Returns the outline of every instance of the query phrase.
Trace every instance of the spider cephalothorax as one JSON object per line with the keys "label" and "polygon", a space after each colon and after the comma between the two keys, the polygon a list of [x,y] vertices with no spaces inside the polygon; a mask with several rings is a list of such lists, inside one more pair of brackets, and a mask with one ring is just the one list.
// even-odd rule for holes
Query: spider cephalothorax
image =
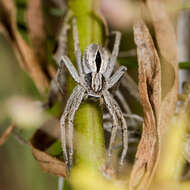
{"label": "spider cephalothorax", "polygon": [[[78,109],[81,103],[84,98],[89,96],[93,97],[98,98],[102,97],[107,108],[109,112],[112,117],[113,123],[108,151],[107,163],[109,163],[111,156],[112,149],[118,127],[122,127],[123,145],[123,149],[120,161],[120,165],[122,165],[127,152],[127,148],[128,144],[127,139],[127,125],[122,112],[118,104],[108,90],[111,88],[119,81],[126,70],[126,67],[122,66],[113,74],[112,74],[116,60],[118,54],[121,35],[120,32],[115,32],[116,36],[114,47],[111,55],[109,55],[108,51],[100,45],[94,44],[90,44],[87,48],[82,58],[80,49],[79,45],[78,34],[76,25],[76,21],[77,20],[73,19],[73,27],[74,47],[78,70],[77,71],[67,56],[62,56],[60,60],[57,78],[58,85],[60,81],[59,78],[63,64],[65,64],[73,78],[78,84],[74,89],[71,95],[68,100],[63,114],[61,118],[61,133],[62,147],[65,161],[70,167],[72,166],[73,152],[73,122],[75,113]],[[68,129],[68,137],[69,158],[67,153],[66,144],[65,129],[67,123]]]}
{"label": "spider cephalothorax", "polygon": [[94,92],[97,96],[101,94],[99,94],[105,87],[105,78],[104,74],[106,70],[108,63],[109,58],[108,53],[104,48],[96,44],[90,44],[87,49],[84,53],[82,64],[85,75],[85,81],[90,93],[90,91]]}

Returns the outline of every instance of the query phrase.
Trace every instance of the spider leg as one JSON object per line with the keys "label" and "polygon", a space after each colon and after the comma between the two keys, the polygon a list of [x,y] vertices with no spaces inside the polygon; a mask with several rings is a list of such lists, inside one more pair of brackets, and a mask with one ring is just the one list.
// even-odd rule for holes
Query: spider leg
{"label": "spider leg", "polygon": [[117,132],[117,127],[119,126],[119,122],[115,111],[112,104],[111,103],[109,98],[109,94],[107,93],[103,93],[104,100],[107,108],[111,115],[113,120],[113,125],[111,131],[111,135],[108,149],[107,156],[107,161],[106,165],[108,165],[105,167],[109,167],[110,161],[111,161],[112,151],[115,139]]}
{"label": "spider leg", "polygon": [[123,79],[121,81],[121,86],[122,86],[128,90],[128,91],[131,95],[132,96],[138,101],[136,102],[140,102],[139,97],[138,89],[138,85],[137,84],[131,76],[127,73],[125,73]]}
{"label": "spider leg", "polygon": [[67,45],[68,39],[67,35],[68,37],[68,32],[70,28],[70,26],[69,22],[73,14],[72,11],[69,10],[66,14],[64,18],[63,25],[61,26],[61,30],[58,36],[58,46],[57,50],[53,56],[53,57],[57,64],[59,64],[60,57],[67,54]]}
{"label": "spider leg", "polygon": [[[65,159],[65,163],[70,166],[70,163],[69,163],[71,155],[73,154],[73,147],[72,143],[73,137],[72,138],[73,134],[72,136],[73,129],[73,125],[72,123],[74,118],[74,114],[75,113],[79,106],[82,100],[81,98],[85,97],[84,96],[85,89],[81,87],[79,85],[75,87],[72,94],[70,96],[68,100],[64,111],[62,115],[60,120],[61,134],[61,138],[63,154]],[[68,141],[69,149],[69,159],[68,157],[66,147],[66,134],[65,132],[66,124],[68,121],[68,129],[69,137]],[[72,162],[72,159],[71,160]]]}
{"label": "spider leg", "polygon": [[70,138],[68,138],[69,154],[69,165],[70,169],[72,167],[73,157],[73,124],[74,116],[80,105],[84,97],[85,93],[85,89],[81,87],[78,94],[76,95],[75,100],[76,100],[72,105],[70,109],[70,111],[68,117],[68,137]]}
{"label": "spider leg", "polygon": [[128,113],[131,114],[132,113],[130,108],[128,104],[125,100],[124,95],[120,92],[122,91],[118,90],[115,92],[115,95],[118,99],[122,105],[124,110],[124,113]]}
{"label": "spider leg", "polygon": [[[132,112],[126,100],[125,99],[125,98],[123,94],[120,90],[117,90],[115,93],[116,97],[119,101],[119,105],[123,105],[122,106],[124,113],[127,113],[128,115],[132,115]],[[137,122],[132,118],[130,118],[131,124],[134,126],[138,125],[137,124]]]}
{"label": "spider leg", "polygon": [[70,108],[76,95],[78,92],[78,86],[74,88],[73,92],[70,96],[65,107],[65,109],[62,115],[60,120],[61,136],[62,148],[65,161],[66,164],[68,164],[68,159],[66,147],[66,133],[65,135],[66,120],[67,116],[70,110]]}
{"label": "spider leg", "polygon": [[64,63],[69,71],[74,80],[78,83],[80,83],[80,78],[77,71],[70,60],[67,56],[62,56],[60,60],[59,67],[61,67],[62,63]]}
{"label": "spider leg", "polygon": [[[62,73],[66,70],[63,71],[63,67],[62,66],[60,67],[58,67],[58,69],[55,78],[53,78],[51,82],[50,87],[48,94],[47,102],[44,103],[43,106],[46,110],[47,109],[51,108],[54,104],[57,98],[59,93],[63,94],[62,95],[66,94],[64,92],[65,83],[66,79],[64,74]],[[58,47],[56,52],[53,56],[53,58],[57,64],[59,66],[60,59],[62,55],[65,55],[67,51],[67,37],[68,31],[70,28],[69,21],[72,15],[72,11],[68,11],[65,16],[63,24],[62,28],[61,26],[61,31],[58,37]]]}
{"label": "spider leg", "polygon": [[75,55],[78,69],[79,71],[79,72],[80,77],[83,72],[81,60],[81,54],[80,45],[78,37],[78,33],[77,29],[76,18],[73,18],[72,23],[73,27],[73,31],[74,47]]}
{"label": "spider leg", "polygon": [[124,66],[120,66],[119,68],[113,75],[108,82],[107,86],[107,90],[108,89],[112,87],[119,81],[126,71],[128,69]]}
{"label": "spider leg", "polygon": [[66,84],[66,78],[64,74],[65,70],[63,62],[60,61],[58,69],[56,74],[55,79],[57,86],[63,96],[65,94],[63,88],[64,90],[64,88]]}
{"label": "spider leg", "polygon": [[[104,91],[103,94],[106,105],[109,111],[113,118],[113,123],[114,121],[116,125],[119,126],[119,121],[120,119],[122,130],[123,148],[122,155],[121,153],[120,164],[119,162],[120,168],[123,165],[124,159],[126,155],[128,147],[127,127],[127,124],[122,112],[119,106],[115,100],[112,96],[108,91]],[[110,139],[110,144],[112,143],[111,147],[108,148],[110,149],[109,151],[111,152],[113,146],[113,142],[112,141],[114,141],[116,134],[115,135],[113,130],[112,128],[113,133],[112,131],[111,137],[113,138],[111,142],[111,140]]]}
{"label": "spider leg", "polygon": [[126,120],[125,120],[123,115],[120,109],[117,109],[117,113],[121,120],[122,124],[122,131],[123,145],[123,149],[120,160],[120,167],[123,165],[125,157],[126,157],[128,146],[128,142],[127,129],[127,125]]}
{"label": "spider leg", "polygon": [[107,69],[104,74],[105,77],[108,78],[110,77],[113,71],[114,67],[114,65],[116,61],[119,51],[120,42],[121,38],[121,33],[118,31],[116,31],[112,33],[115,33],[116,37],[115,35],[115,41],[112,53],[110,62]]}
{"label": "spider leg", "polygon": [[50,88],[50,92],[49,94],[47,103],[43,104],[48,108],[49,106],[50,108],[53,101],[52,100],[53,97],[58,94],[58,90],[63,95],[65,94],[63,89],[64,89],[66,82],[66,78],[64,74],[65,70],[64,64],[65,64],[67,68],[76,82],[80,83],[80,79],[77,72],[75,68],[72,64],[70,60],[67,56],[61,56],[58,67],[56,75],[54,79],[52,80]]}
{"label": "spider leg", "polygon": [[142,123],[143,122],[143,118],[139,115],[135,114],[124,114],[123,113],[124,117],[134,119],[138,122]]}
{"label": "spider leg", "polygon": [[43,108],[47,109],[51,108],[54,104],[56,100],[58,97],[59,93],[61,93],[64,97],[64,90],[63,90],[66,84],[66,80],[63,69],[63,68],[62,64],[59,68],[58,66],[58,70],[57,70],[55,78],[53,78],[50,84],[50,88],[49,89],[47,101],[42,105],[43,107]]}

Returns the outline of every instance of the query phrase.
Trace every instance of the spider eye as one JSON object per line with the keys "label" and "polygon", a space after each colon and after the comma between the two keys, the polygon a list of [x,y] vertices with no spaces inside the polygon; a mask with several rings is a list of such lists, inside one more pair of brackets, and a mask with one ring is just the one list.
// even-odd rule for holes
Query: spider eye
{"label": "spider eye", "polygon": [[101,65],[101,60],[102,62],[101,57],[99,50],[96,55],[96,59],[95,59],[97,70],[97,72],[99,72]]}

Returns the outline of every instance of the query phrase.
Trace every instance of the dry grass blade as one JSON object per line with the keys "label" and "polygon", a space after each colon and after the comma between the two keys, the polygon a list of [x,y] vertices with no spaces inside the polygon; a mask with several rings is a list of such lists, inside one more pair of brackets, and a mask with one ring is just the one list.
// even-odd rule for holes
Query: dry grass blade
{"label": "dry grass blade", "polygon": [[[159,160],[163,135],[169,125],[170,120],[175,111],[177,99],[178,83],[178,75],[177,52],[177,48],[175,32],[171,23],[165,11],[161,0],[146,0],[146,4],[151,14],[157,42],[162,60],[161,63],[161,76],[163,77],[157,79],[157,84],[155,83],[154,87],[158,91],[154,93],[154,88],[149,88],[148,93],[151,101],[150,102],[153,110],[153,114],[148,111],[150,108],[146,98],[142,99],[142,92],[140,88],[146,88],[146,85],[143,86],[142,78],[143,78],[142,72],[140,72],[143,68],[139,60],[139,84],[141,87],[139,88],[140,94],[140,98],[142,102],[145,113],[143,131],[142,138],[139,145],[136,157],[137,159],[131,175],[131,187],[135,185],[139,185],[137,189],[142,189],[146,188],[150,184]],[[153,135],[156,135],[152,140],[149,132],[145,131],[146,123],[150,127],[155,130]],[[149,76],[148,71],[151,71],[151,67],[147,67],[145,63],[144,68],[148,74],[147,77],[151,79],[151,76],[156,76],[156,73],[154,72]],[[146,46],[142,47],[141,54],[145,56],[145,52],[142,51]],[[154,53],[155,59],[159,61],[157,54]],[[151,97],[151,94],[155,94],[155,98]],[[159,101],[155,102],[152,99],[156,100],[156,96]],[[144,143],[146,148],[149,147],[149,149],[145,149],[143,146]],[[139,50],[138,52],[138,58],[140,61]],[[155,146],[155,148],[151,149],[152,146]],[[152,151],[157,148],[156,152]],[[148,159],[149,163],[145,164]],[[147,63],[147,59],[143,60]],[[161,94],[160,86],[162,90],[162,94]],[[160,102],[161,96],[162,98],[161,104]],[[145,37],[145,34],[141,36]],[[138,45],[137,41],[136,39],[137,47]],[[149,59],[147,55],[145,57]],[[157,129],[157,134],[156,133],[156,127]],[[153,115],[154,113],[154,118],[153,120]],[[154,49],[154,45],[152,48]]]}
{"label": "dry grass blade", "polygon": [[4,144],[6,141],[8,137],[11,133],[13,129],[15,126],[14,124],[11,124],[3,133],[0,137],[0,146]]}
{"label": "dry grass blade", "polygon": [[27,24],[28,30],[33,47],[35,47],[34,50],[38,57],[39,57],[40,63],[45,64],[47,64],[47,60],[45,42],[46,38],[45,25],[43,16],[43,12],[42,1],[40,0],[29,0],[27,6],[27,10],[26,14],[27,20]]}
{"label": "dry grass blade", "polygon": [[130,189],[146,189],[150,183],[154,173],[155,164],[158,157],[159,146],[159,142],[157,130],[157,120],[159,116],[159,112],[161,100],[161,76],[160,63],[159,58],[152,39],[150,34],[145,24],[141,20],[134,25],[134,34],[135,42],[137,46],[137,50],[139,69],[139,96],[143,107],[144,113],[143,131],[141,139],[137,149],[136,158],[135,164],[134,164],[130,178]]}
{"label": "dry grass blade", "polygon": [[14,2],[11,0],[2,0],[0,1],[1,13],[0,17],[1,25],[1,30],[5,36],[9,41],[12,46],[19,61],[21,67],[27,72],[28,72],[31,77],[40,91],[44,93],[46,88],[49,86],[49,82],[48,78],[43,71],[41,67],[38,59],[33,50],[22,38],[17,30],[16,19],[16,12]]}
{"label": "dry grass blade", "polygon": [[157,42],[161,56],[162,60],[161,62],[162,78],[162,101],[159,120],[158,122],[159,124],[159,129],[160,137],[162,137],[162,135],[167,128],[168,125],[171,118],[175,111],[177,99],[178,87],[178,67],[177,48],[176,35],[174,29],[170,20],[164,8],[164,5],[162,0],[147,0],[146,3],[149,10],[151,14]]}

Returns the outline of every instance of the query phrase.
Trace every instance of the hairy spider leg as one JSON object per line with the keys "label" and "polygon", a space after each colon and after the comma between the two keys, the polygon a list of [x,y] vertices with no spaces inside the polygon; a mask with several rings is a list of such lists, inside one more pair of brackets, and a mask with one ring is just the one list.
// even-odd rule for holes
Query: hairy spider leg
{"label": "hairy spider leg", "polygon": [[[60,93],[63,95],[65,94],[63,89],[65,85],[66,79],[64,74],[62,74],[65,70],[63,72],[63,68],[59,69],[59,67],[58,68],[55,78],[53,78],[50,84],[50,86],[48,94],[47,102],[43,104],[43,106],[46,110],[47,109],[51,108],[54,104],[56,100],[59,93]],[[73,14],[72,15],[72,11],[68,11],[64,19],[63,25],[61,28],[61,30],[58,39],[58,47],[56,52],[53,56],[53,58],[57,64],[59,66],[61,56],[67,53],[67,34],[70,28],[69,21]]]}
{"label": "hairy spider leg", "polygon": [[117,98],[120,103],[121,104],[122,104],[124,116],[124,118],[126,114],[129,115],[130,120],[131,121],[131,125],[134,126],[136,126],[138,122],[134,119],[135,118],[130,117],[130,115],[133,115],[131,109],[128,104],[127,101],[126,101],[124,96],[122,92],[118,90],[115,92],[116,99]]}
{"label": "hairy spider leg", "polygon": [[124,110],[124,114],[125,113],[131,114],[132,113],[130,108],[127,102],[126,101],[124,95],[120,92],[122,91],[117,90],[115,93],[115,95],[120,102],[120,104],[121,102]]}
{"label": "hairy spider leg", "polygon": [[70,60],[67,56],[62,56],[60,62],[63,62],[67,68],[71,75],[74,80],[78,83],[80,83],[81,82],[80,77],[77,71]]}
{"label": "hairy spider leg", "polygon": [[64,94],[64,92],[62,88],[64,87],[62,86],[65,86],[66,79],[64,74],[63,76],[63,72],[64,64],[61,60],[59,64],[59,65],[55,78],[55,80],[60,91],[63,96]]}
{"label": "hairy spider leg", "polygon": [[108,89],[114,86],[121,78],[126,71],[128,69],[124,66],[120,66],[118,70],[112,75],[108,82],[107,87]]}
{"label": "hairy spider leg", "polygon": [[113,32],[115,35],[115,40],[113,49],[110,61],[108,65],[108,67],[105,73],[104,74],[105,78],[109,78],[111,75],[113,71],[114,67],[119,51],[120,42],[121,38],[121,33],[117,31]]}
{"label": "hairy spider leg", "polygon": [[74,49],[77,65],[77,66],[79,73],[80,77],[83,73],[83,72],[81,60],[82,60],[81,55],[80,45],[78,37],[78,32],[76,22],[76,18],[73,18],[72,22],[73,28],[73,33],[74,45]]}
{"label": "hairy spider leg", "polygon": [[115,111],[112,104],[111,103],[109,99],[109,95],[107,91],[104,91],[103,96],[105,103],[106,106],[108,110],[112,117],[113,121],[113,125],[111,131],[111,135],[108,149],[107,156],[107,160],[106,167],[108,168],[110,164],[112,153],[112,151],[115,139],[117,132],[117,127],[119,126],[119,122]]}
{"label": "hairy spider leg", "polygon": [[110,142],[108,152],[108,154],[109,160],[108,165],[111,159],[111,153],[113,148],[113,144],[116,136],[117,131],[114,126],[116,124],[117,126],[121,125],[119,123],[119,119],[121,122],[121,124],[123,139],[123,149],[120,160],[120,168],[123,165],[124,159],[126,155],[128,147],[127,127],[127,124],[125,120],[121,110],[119,106],[115,100],[112,96],[108,91],[104,91],[103,95],[104,97],[105,102],[108,109],[113,118],[113,123],[114,123],[111,134]]}
{"label": "hairy spider leg", "polygon": [[[127,125],[126,120],[125,120],[122,112],[118,106],[117,104],[118,109],[117,107],[117,112],[118,116],[121,120],[122,126],[122,132],[123,144],[123,148],[121,156],[119,166],[120,164],[120,168],[121,168],[124,162],[124,160],[126,156],[128,148],[128,138],[127,131],[128,133],[127,129]],[[111,96],[112,102],[113,100],[116,104],[117,102],[112,98]]]}
{"label": "hairy spider leg", "polygon": [[67,116],[68,112],[67,114],[66,110],[69,110],[72,104],[72,99],[76,96],[77,92],[75,89],[69,98],[66,105],[65,110],[62,115],[60,120],[61,136],[61,140],[63,153],[65,161],[65,162],[68,166],[68,158],[66,146],[66,141],[65,126],[66,128],[65,120]]}
{"label": "hairy spider leg", "polygon": [[68,121],[68,138],[69,154],[69,168],[72,168],[73,158],[73,123],[75,114],[79,107],[84,97],[85,93],[85,89],[79,86],[78,85],[78,90],[77,88],[78,93],[75,97],[75,100],[73,102],[69,111],[68,118],[67,117]]}
{"label": "hairy spider leg", "polygon": [[119,119],[121,120],[122,134],[123,138],[122,136],[123,142],[123,149],[120,160],[120,168],[123,165],[124,159],[127,153],[128,145],[127,127],[127,125],[126,120],[125,120],[122,112],[118,104],[113,97],[108,91],[106,91],[106,95],[107,95],[111,104],[112,106],[113,104],[113,109],[115,109],[115,113],[116,112]]}
{"label": "hairy spider leg", "polygon": [[57,64],[58,66],[60,59],[60,57],[63,55],[67,54],[67,50],[68,34],[67,36],[69,29],[70,31],[70,26],[69,22],[71,18],[73,15],[72,11],[68,10],[66,14],[64,20],[62,27],[61,25],[61,30],[59,35],[58,38],[58,47],[56,51],[56,52],[53,57]]}
{"label": "hairy spider leg", "polygon": [[[60,120],[61,132],[61,138],[63,153],[65,160],[66,164],[70,166],[71,166],[72,162],[71,156],[73,153],[73,146],[72,142],[73,138],[72,132],[73,134],[73,123],[74,115],[76,111],[81,103],[84,96],[85,89],[78,85],[74,88],[74,89],[68,100],[64,111],[62,115]],[[65,132],[66,124],[68,121],[68,126],[69,140],[68,144],[69,148],[69,159],[68,156],[66,146],[66,136]],[[74,113],[71,113],[72,112]]]}

